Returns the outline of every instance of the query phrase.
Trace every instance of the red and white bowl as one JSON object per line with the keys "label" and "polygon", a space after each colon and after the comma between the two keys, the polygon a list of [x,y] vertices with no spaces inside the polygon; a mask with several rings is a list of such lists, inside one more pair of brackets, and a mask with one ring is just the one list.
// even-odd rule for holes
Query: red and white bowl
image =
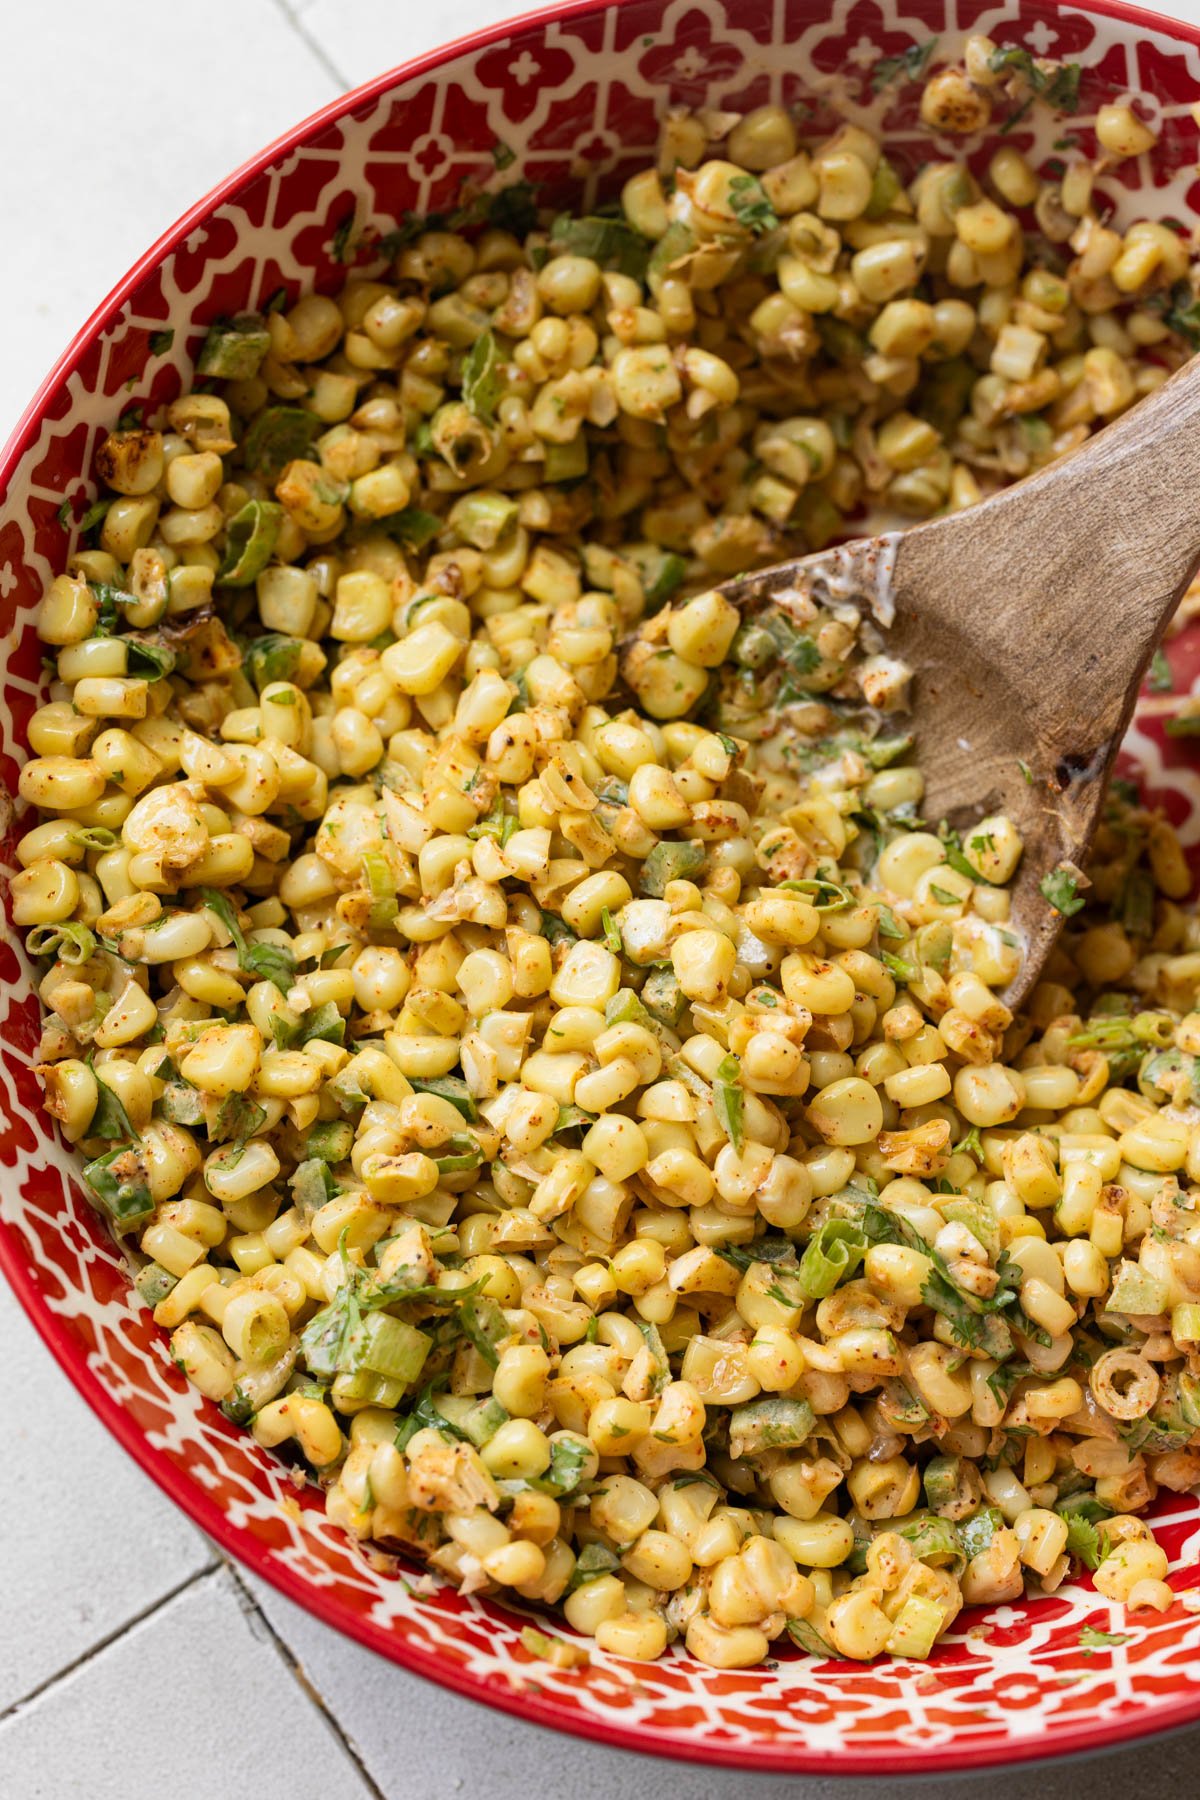
{"label": "red and white bowl", "polygon": [[[1123,93],[1144,96],[1163,137],[1156,157],[1128,163],[1105,183],[1120,216],[1196,217],[1200,200],[1193,101],[1200,95],[1200,30],[1107,0],[1062,9],[1038,0],[737,0],[577,0],[555,12],[491,30],[390,73],[314,115],[201,201],[143,257],[79,334],[39,392],[0,461],[0,627],[6,652],[0,680],[0,787],[14,795],[27,725],[43,680],[32,609],[73,542],[59,512],[67,499],[77,520],[94,494],[89,473],[97,440],[134,401],[154,407],[176,396],[211,318],[263,304],[279,287],[336,289],[349,254],[370,269],[370,231],[454,202],[464,185],[534,180],[555,203],[608,193],[650,153],[667,103],[738,110],[768,101],[806,102],[804,132],[820,133],[838,113],[866,120],[919,160],[915,86],[870,92],[871,67],[937,35],[940,56],[954,56],[971,30],[1083,64],[1081,109],[1070,128],[1089,151],[1096,106]],[[587,1668],[566,1672],[531,1657],[520,1643],[521,1617],[503,1606],[376,1570],[325,1517],[322,1500],[184,1381],[75,1178],[75,1160],[46,1116],[33,1070],[40,1027],[31,969],[10,927],[0,939],[0,1264],[66,1374],[142,1467],[223,1547],[331,1625],[432,1680],[523,1718],[632,1749],[773,1772],[932,1773],[1097,1748],[1200,1718],[1199,1503],[1169,1497],[1156,1518],[1179,1598],[1169,1612],[1126,1618],[1082,1581],[1040,1600],[965,1614],[931,1663],[820,1663],[786,1650],[764,1668],[726,1674],[697,1664],[679,1647],[655,1665],[632,1665],[593,1649]],[[1163,805],[1193,851],[1200,842],[1200,774],[1152,711],[1144,706],[1128,746],[1152,802]],[[1200,628],[1170,646],[1179,693],[1200,685]],[[1080,1643],[1084,1627],[1117,1634],[1113,1644]],[[5,862],[19,828],[6,804]],[[1022,125],[1007,140],[1042,151]]]}

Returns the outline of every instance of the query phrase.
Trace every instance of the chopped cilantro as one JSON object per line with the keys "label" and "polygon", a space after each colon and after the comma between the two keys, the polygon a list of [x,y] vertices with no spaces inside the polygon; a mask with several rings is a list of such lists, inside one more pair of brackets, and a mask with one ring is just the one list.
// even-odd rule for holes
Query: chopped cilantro
{"label": "chopped cilantro", "polygon": [[779,220],[758,177],[748,174],[733,177],[729,185],[730,204],[738,222],[758,236],[778,228]]}
{"label": "chopped cilantro", "polygon": [[215,913],[229,932],[238,953],[239,967],[246,972],[273,983],[285,995],[294,983],[296,967],[295,959],[290,950],[278,945],[265,942],[247,943],[228,897],[216,890],[202,887],[199,891],[203,903]]}
{"label": "chopped cilantro", "polygon": [[897,80],[914,82],[922,79],[939,41],[936,36],[921,44],[914,44],[904,52],[880,59],[873,67],[870,84],[873,92],[878,93]]}
{"label": "chopped cilantro", "polygon": [[86,536],[92,533],[103,521],[118,496],[111,495],[95,501],[88,507],[79,523],[79,528],[82,535]]}
{"label": "chopped cilantro", "polygon": [[1082,1561],[1089,1570],[1096,1570],[1101,1559],[1099,1534],[1095,1525],[1078,1512],[1067,1516],[1068,1534],[1066,1542],[1067,1552]]}
{"label": "chopped cilantro", "polygon": [[1051,906],[1065,918],[1081,911],[1086,901],[1077,892],[1078,876],[1061,864],[1039,881],[1039,890]]}
{"label": "chopped cilantro", "polygon": [[333,231],[330,242],[330,251],[331,259],[340,264],[347,264],[353,262],[356,252],[356,246],[351,244],[351,235],[354,229],[355,215],[352,209],[339,223]]}
{"label": "chopped cilantro", "polygon": [[1171,304],[1164,314],[1164,322],[1187,341],[1193,350],[1200,349],[1200,301],[1193,292],[1190,283],[1185,279],[1177,283],[1171,291]]}

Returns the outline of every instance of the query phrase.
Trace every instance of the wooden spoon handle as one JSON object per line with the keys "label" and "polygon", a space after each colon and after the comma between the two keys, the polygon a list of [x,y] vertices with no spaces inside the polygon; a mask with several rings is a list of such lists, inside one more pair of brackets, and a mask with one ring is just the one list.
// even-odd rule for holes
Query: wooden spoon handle
{"label": "wooden spoon handle", "polygon": [[1093,746],[1106,742],[1128,722],[1139,681],[1159,636],[1200,562],[1200,362],[1198,357],[1084,447],[975,509],[913,529],[900,541],[896,573],[897,601],[921,610],[923,594],[936,597],[935,610],[944,618],[953,613],[977,667],[1014,674],[1032,734],[1054,736],[1065,704]]}

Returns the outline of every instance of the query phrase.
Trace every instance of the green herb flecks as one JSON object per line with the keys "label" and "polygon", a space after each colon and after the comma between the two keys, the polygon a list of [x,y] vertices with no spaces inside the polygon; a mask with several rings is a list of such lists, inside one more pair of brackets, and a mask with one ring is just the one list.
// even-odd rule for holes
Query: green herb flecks
{"label": "green herb flecks", "polygon": [[1039,891],[1051,906],[1065,918],[1070,917],[1083,909],[1085,901],[1078,891],[1080,877],[1078,873],[1065,865],[1060,865],[1042,878],[1039,884]]}
{"label": "green herb flecks", "polygon": [[915,82],[922,80],[939,42],[938,38],[934,37],[922,44],[915,44],[905,51],[892,56],[885,57],[876,62],[872,71],[870,83],[873,92],[878,93],[895,81]]}
{"label": "green herb flecks", "polygon": [[1081,65],[1077,63],[1041,64],[1025,47],[1005,45],[994,49],[988,59],[988,69],[997,74],[1016,74],[1023,78],[1037,98],[1056,112],[1074,113],[1078,109],[1081,74]]}
{"label": "green herb flecks", "polygon": [[202,887],[199,891],[203,903],[215,913],[228,931],[237,950],[240,969],[261,979],[271,981],[285,995],[294,984],[296,972],[296,960],[289,948],[267,942],[248,943],[228,897],[216,890]]}
{"label": "green herb flecks", "polygon": [[140,1148],[134,1143],[122,1144],[87,1164],[82,1172],[85,1183],[121,1233],[133,1230],[152,1216],[155,1207],[150,1191],[148,1166]]}
{"label": "green herb flecks", "polygon": [[780,221],[768,198],[760,180],[755,175],[743,174],[734,177],[729,184],[729,204],[739,223],[757,236],[778,229]]}

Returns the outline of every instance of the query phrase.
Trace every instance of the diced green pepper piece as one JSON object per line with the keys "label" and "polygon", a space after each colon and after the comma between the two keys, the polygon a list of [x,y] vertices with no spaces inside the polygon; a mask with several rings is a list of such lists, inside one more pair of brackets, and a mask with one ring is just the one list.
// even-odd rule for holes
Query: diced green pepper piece
{"label": "diced green pepper piece", "polygon": [[332,1384],[331,1397],[336,1405],[343,1408],[349,1403],[356,1408],[371,1406],[393,1411],[400,1403],[408,1384],[381,1375],[364,1367],[354,1372],[338,1374]]}
{"label": "diced green pepper piece", "polygon": [[961,1567],[963,1560],[962,1546],[956,1527],[949,1519],[933,1514],[913,1514],[906,1519],[893,1521],[892,1526],[911,1546],[918,1559],[934,1567],[952,1564]]}
{"label": "diced green pepper piece", "polygon": [[270,335],[258,314],[244,314],[229,320],[217,321],[210,327],[198,359],[197,372],[202,376],[241,381],[253,379],[270,347]]}
{"label": "diced green pepper piece", "polygon": [[831,1219],[820,1226],[809,1241],[799,1263],[796,1279],[802,1291],[810,1298],[823,1298],[830,1294],[843,1277],[854,1272],[866,1253],[867,1241],[863,1229],[847,1219]]}
{"label": "diced green pepper piece", "polygon": [[993,1507],[982,1507],[970,1517],[959,1522],[957,1529],[960,1543],[964,1554],[970,1560],[982,1553],[989,1547],[996,1533],[1004,1527],[1005,1521],[1000,1511]]}
{"label": "diced green pepper piece", "polygon": [[144,1304],[152,1308],[168,1296],[176,1285],[178,1278],[156,1262],[150,1262],[139,1271],[135,1281],[135,1288]]}
{"label": "diced green pepper piece", "polygon": [[1161,1313],[1167,1306],[1169,1292],[1166,1282],[1143,1268],[1139,1264],[1126,1260],[1119,1265],[1112,1287],[1104,1303],[1106,1312],[1148,1315]]}
{"label": "diced green pepper piece", "polygon": [[814,1429],[815,1417],[812,1407],[806,1400],[769,1396],[733,1408],[730,1415],[729,1440],[731,1457],[753,1456],[770,1449],[795,1447],[803,1443]]}
{"label": "diced green pepper piece", "polygon": [[579,432],[573,440],[564,444],[547,443],[545,447],[544,477],[547,482],[564,482],[583,478],[588,473],[588,444],[583,432]]}
{"label": "diced green pepper piece", "polygon": [[469,1406],[458,1422],[466,1437],[478,1448],[482,1448],[511,1417],[502,1405],[489,1395]]}
{"label": "diced green pepper piece", "polygon": [[327,1164],[344,1161],[350,1154],[354,1139],[353,1127],[344,1121],[320,1122],[310,1128],[305,1141],[305,1148],[310,1159],[317,1159]]}
{"label": "diced green pepper piece", "polygon": [[689,879],[700,872],[706,860],[706,854],[703,844],[690,841],[675,842],[663,840],[654,846],[642,867],[640,883],[642,893],[649,896],[661,898],[668,883],[674,880]]}
{"label": "diced green pepper piece", "polygon": [[660,610],[674,595],[685,579],[687,572],[686,559],[676,553],[666,552],[660,555],[653,567],[646,569],[644,575],[647,615]]}
{"label": "diced green pepper piece", "polygon": [[149,1172],[145,1158],[137,1145],[131,1143],[119,1146],[87,1164],[83,1171],[84,1181],[109,1216],[119,1233],[128,1232],[149,1219],[155,1210],[149,1187]]}
{"label": "diced green pepper piece", "polygon": [[303,1218],[308,1219],[339,1191],[329,1171],[327,1162],[314,1155],[298,1165],[291,1178],[291,1186],[294,1203]]}
{"label": "diced green pepper piece", "polygon": [[339,1361],[339,1370],[348,1374],[366,1369],[389,1380],[409,1385],[419,1376],[432,1347],[432,1339],[417,1327],[383,1312],[371,1312],[355,1324],[347,1335]]}
{"label": "diced green pepper piece", "polygon": [[303,1042],[319,1040],[339,1045],[344,1044],[346,1024],[335,1002],[328,1001],[302,1015]]}
{"label": "diced green pepper piece", "polygon": [[651,1015],[636,992],[629,988],[621,988],[605,1005],[605,1022],[607,1026],[625,1023],[634,1023],[648,1028],[652,1027]]}
{"label": "diced green pepper piece", "polygon": [[891,1656],[925,1659],[929,1656],[939,1634],[946,1624],[945,1610],[925,1595],[913,1594],[902,1606],[893,1624],[886,1648]]}
{"label": "diced green pepper piece", "polygon": [[567,1594],[573,1593],[580,1587],[590,1582],[613,1573],[620,1567],[619,1559],[606,1545],[592,1541],[581,1548],[567,1587]]}
{"label": "diced green pepper piece", "polygon": [[680,1023],[688,1003],[673,969],[652,969],[641,990],[641,1001],[647,1012],[658,1022],[672,1028]]}
{"label": "diced green pepper piece", "polygon": [[193,1126],[203,1123],[205,1117],[202,1093],[193,1086],[180,1081],[166,1084],[156,1106],[157,1114],[170,1123]]}
{"label": "diced green pepper piece", "polygon": [[413,1091],[433,1094],[450,1101],[470,1124],[478,1120],[478,1112],[474,1098],[470,1093],[464,1078],[456,1075],[423,1078],[411,1077]]}

